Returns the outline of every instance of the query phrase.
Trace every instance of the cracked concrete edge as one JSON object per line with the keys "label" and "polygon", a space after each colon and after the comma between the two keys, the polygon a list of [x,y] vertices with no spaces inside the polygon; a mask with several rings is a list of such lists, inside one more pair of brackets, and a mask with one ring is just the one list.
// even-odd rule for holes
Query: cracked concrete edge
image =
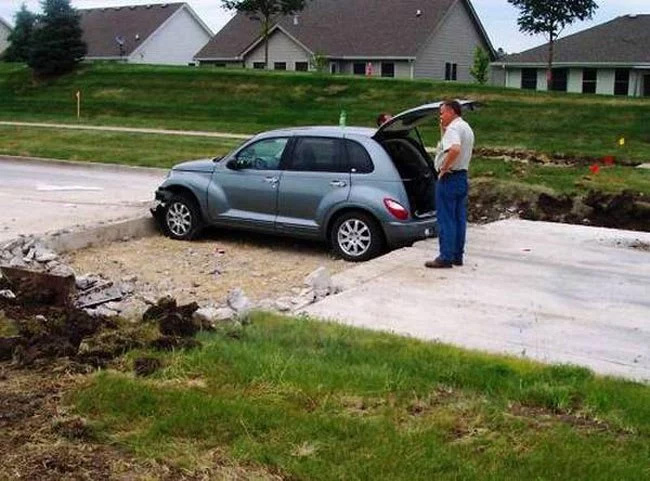
{"label": "cracked concrete edge", "polygon": [[4,155],[0,155],[0,161],[4,160],[12,162],[26,162],[43,165],[60,165],[70,167],[79,167],[88,168],[112,172],[134,172],[153,175],[157,177],[166,175],[169,169],[126,165],[95,162],[89,162],[35,157],[31,157]]}
{"label": "cracked concrete edge", "polygon": [[64,253],[89,247],[101,246],[126,239],[130,240],[152,236],[160,234],[158,226],[152,215],[148,212],[144,212],[136,217],[111,221],[89,226],[83,226],[77,229],[68,231],[60,231],[38,237],[43,243],[59,253]]}

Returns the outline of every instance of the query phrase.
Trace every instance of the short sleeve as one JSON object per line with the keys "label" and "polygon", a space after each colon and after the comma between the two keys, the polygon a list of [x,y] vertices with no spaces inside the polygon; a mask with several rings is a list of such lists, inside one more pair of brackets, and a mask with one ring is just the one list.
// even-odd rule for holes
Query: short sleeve
{"label": "short sleeve", "polygon": [[461,137],[459,132],[454,126],[450,126],[446,131],[442,139],[442,144],[444,152],[445,151],[449,150],[451,146],[456,144],[461,146]]}

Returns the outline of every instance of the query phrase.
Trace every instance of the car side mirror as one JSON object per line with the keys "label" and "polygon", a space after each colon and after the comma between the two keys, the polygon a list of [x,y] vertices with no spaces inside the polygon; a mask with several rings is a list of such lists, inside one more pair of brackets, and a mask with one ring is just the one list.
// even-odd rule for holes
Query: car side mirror
{"label": "car side mirror", "polygon": [[231,159],[226,163],[226,167],[232,170],[239,170],[241,167],[241,165],[238,159],[234,158],[232,159]]}

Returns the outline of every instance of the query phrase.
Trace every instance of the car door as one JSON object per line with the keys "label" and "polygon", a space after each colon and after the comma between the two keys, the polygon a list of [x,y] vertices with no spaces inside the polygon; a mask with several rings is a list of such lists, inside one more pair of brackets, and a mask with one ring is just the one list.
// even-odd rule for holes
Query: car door
{"label": "car door", "polygon": [[273,231],[277,212],[278,189],[281,173],[280,166],[289,142],[290,137],[274,137],[260,140],[246,146],[239,151],[234,158],[228,159],[215,170],[208,195],[209,208],[211,215],[216,223],[247,227]]}
{"label": "car door", "polygon": [[332,206],[347,200],[350,194],[350,171],[342,140],[335,137],[296,136],[291,151],[287,158],[280,182],[278,198],[278,215],[276,221],[276,228],[281,231],[307,236],[319,237],[323,220]]}

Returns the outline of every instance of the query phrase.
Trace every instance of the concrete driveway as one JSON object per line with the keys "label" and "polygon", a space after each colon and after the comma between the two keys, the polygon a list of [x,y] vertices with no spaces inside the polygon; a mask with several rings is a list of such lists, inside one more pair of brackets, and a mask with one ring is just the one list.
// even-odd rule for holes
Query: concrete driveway
{"label": "concrete driveway", "polygon": [[465,266],[446,270],[427,270],[422,263],[437,252],[436,240],[423,242],[343,272],[333,279],[346,290],[306,309],[307,314],[366,328],[390,331],[428,340],[435,340],[475,349],[526,357],[549,363],[567,363],[586,366],[599,373],[616,375],[638,380],[650,381],[650,233],[645,233],[516,220],[509,220],[471,228],[468,235],[468,249]]}
{"label": "concrete driveway", "polygon": [[14,238],[21,234],[41,234],[57,230],[127,218],[144,213],[148,204],[152,201],[155,189],[164,180],[165,170],[58,161],[48,162],[35,159],[4,157],[0,156],[0,206],[0,241]]}

